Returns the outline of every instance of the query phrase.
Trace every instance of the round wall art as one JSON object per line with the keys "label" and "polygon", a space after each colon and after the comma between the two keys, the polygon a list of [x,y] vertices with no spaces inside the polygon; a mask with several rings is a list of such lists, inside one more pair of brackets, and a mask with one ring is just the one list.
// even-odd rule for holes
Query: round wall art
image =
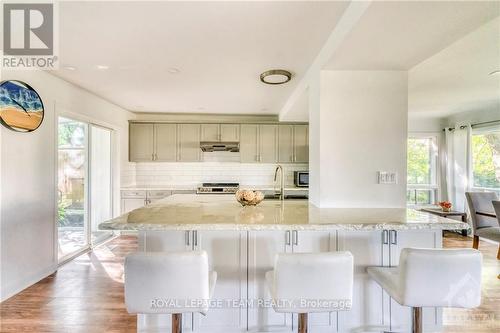
{"label": "round wall art", "polygon": [[43,103],[38,93],[30,86],[23,82],[15,80],[9,80],[0,82],[0,122],[9,129],[20,132],[30,132],[36,130],[42,123],[44,116],[44,108]]}

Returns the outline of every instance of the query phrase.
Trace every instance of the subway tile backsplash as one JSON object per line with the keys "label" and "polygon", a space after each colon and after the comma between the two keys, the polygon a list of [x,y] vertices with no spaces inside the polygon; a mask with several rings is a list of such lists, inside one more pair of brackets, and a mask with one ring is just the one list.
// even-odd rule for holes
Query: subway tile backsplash
{"label": "subway tile backsplash", "polygon": [[[224,158],[224,162],[214,161],[207,161],[206,157],[202,163],[136,163],[134,176],[130,175],[132,168],[127,168],[122,178],[122,186],[127,179],[127,185],[156,186],[170,185],[177,186],[191,186],[195,187],[204,182],[237,182],[243,185],[272,185],[274,182],[274,171],[277,164],[257,164],[233,162],[228,162]],[[293,185],[293,171],[299,171],[308,170],[308,164],[282,164],[285,174],[285,185]],[[132,178],[136,184],[128,184]]]}

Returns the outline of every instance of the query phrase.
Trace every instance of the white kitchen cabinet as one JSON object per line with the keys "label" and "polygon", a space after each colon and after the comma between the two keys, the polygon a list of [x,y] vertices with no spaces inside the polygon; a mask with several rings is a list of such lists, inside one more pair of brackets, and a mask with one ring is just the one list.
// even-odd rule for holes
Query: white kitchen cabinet
{"label": "white kitchen cabinet", "polygon": [[260,125],[259,139],[259,161],[262,163],[276,163],[278,159],[278,125]]}
{"label": "white kitchen cabinet", "polygon": [[134,162],[149,162],[154,160],[154,125],[146,123],[131,123],[129,126],[129,161]]}
{"label": "white kitchen cabinet", "polygon": [[308,125],[293,125],[293,162],[298,163],[307,163],[309,158],[309,142],[308,129]]}
{"label": "white kitchen cabinet", "polygon": [[[274,269],[275,254],[280,253],[291,252],[292,248],[290,239],[291,235],[286,231],[252,231],[248,233],[248,299],[254,301],[260,300],[271,301],[271,296],[265,280],[265,273]],[[288,331],[292,331],[292,314],[277,313],[270,307],[265,307],[256,305],[248,309],[248,327],[250,332],[263,332],[277,330]]]}
{"label": "white kitchen cabinet", "polygon": [[200,124],[177,124],[177,161],[182,162],[196,162],[200,161],[201,154],[200,143]]}
{"label": "white kitchen cabinet", "polygon": [[173,192],[166,190],[151,190],[147,191],[143,190],[121,190],[121,214],[127,213],[135,209],[140,208],[158,200],[162,199],[171,195]]}
{"label": "white kitchen cabinet", "polygon": [[278,161],[281,163],[293,163],[293,125],[279,125],[278,136]]}
{"label": "white kitchen cabinet", "polygon": [[238,124],[220,124],[220,141],[227,142],[236,142],[240,141],[240,125]]}
{"label": "white kitchen cabinet", "polygon": [[161,162],[172,162],[176,161],[177,134],[177,126],[174,124],[155,124],[154,127],[154,161]]}
{"label": "white kitchen cabinet", "polygon": [[[247,319],[247,308],[243,301],[246,300],[247,294],[246,288],[247,284],[247,232],[233,231],[194,231],[193,246],[193,250],[203,250],[207,252],[209,260],[210,269],[217,272],[217,282],[212,300],[223,305],[222,307],[210,308],[206,316],[197,313],[193,315],[193,327],[194,331],[205,332],[231,332],[246,331]],[[240,306],[238,307],[226,303],[232,300],[237,301]]]}
{"label": "white kitchen cabinet", "polygon": [[[388,255],[388,250],[383,243],[382,237],[383,231],[338,231],[338,251],[349,251],[353,254],[354,260],[354,282],[352,307],[351,311],[345,311],[338,312],[338,332],[362,332],[367,327],[375,328],[380,327],[382,332],[385,324],[384,319],[384,310],[390,311],[384,308],[384,296],[387,301],[388,295],[384,294],[381,287],[369,277],[365,269],[370,266],[382,266],[389,264]],[[386,312],[385,316],[389,318],[390,314]]]}
{"label": "white kitchen cabinet", "polygon": [[201,141],[220,141],[220,125],[218,124],[201,124]]}
{"label": "white kitchen cabinet", "polygon": [[[424,248],[442,248],[442,232],[439,230],[420,230],[400,231],[390,230],[388,239],[390,250],[389,254],[390,266],[399,266],[399,261],[400,253],[403,248],[415,247]],[[386,312],[390,310],[389,323],[391,331],[410,331],[411,327],[411,308],[401,305],[391,298],[387,296],[390,302],[385,302]],[[442,308],[424,307],[422,312],[423,328],[424,332],[433,332],[440,331],[442,324]]]}
{"label": "white kitchen cabinet", "polygon": [[253,124],[241,124],[240,145],[240,161],[243,163],[254,163],[259,162],[259,125]]}
{"label": "white kitchen cabinet", "polygon": [[140,208],[146,205],[145,198],[146,197],[142,198],[122,198],[121,201],[121,214],[124,214],[129,212],[135,209]]}

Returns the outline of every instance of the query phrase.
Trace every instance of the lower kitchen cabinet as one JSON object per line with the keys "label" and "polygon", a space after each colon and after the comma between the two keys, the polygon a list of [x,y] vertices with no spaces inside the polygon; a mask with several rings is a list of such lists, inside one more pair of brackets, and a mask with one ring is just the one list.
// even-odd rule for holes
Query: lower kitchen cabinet
{"label": "lower kitchen cabinet", "polygon": [[[262,306],[262,301],[270,305],[271,297],[265,279],[265,273],[273,269],[276,254],[283,253],[350,251],[354,257],[354,285],[352,310],[344,312],[322,313],[313,313],[309,315],[309,333],[338,332],[352,333],[356,332],[389,331],[402,332],[410,330],[411,317],[410,308],[401,306],[388,296],[379,285],[370,278],[366,272],[367,266],[394,266],[398,264],[400,251],[406,247],[421,247],[440,248],[442,242],[440,230],[425,230],[398,231],[392,230],[364,231],[308,231],[276,230],[274,231],[140,231],[139,236],[139,249],[145,251],[182,251],[203,250],[207,251],[210,267],[219,273],[212,300],[215,306],[210,308],[206,316],[199,314],[188,314],[184,316],[184,328],[196,332],[268,332],[272,331],[291,332],[297,329],[297,315],[276,313],[272,307]],[[441,311],[434,308],[424,308],[424,331],[439,331],[441,324]],[[161,320],[154,316],[140,316],[138,320],[139,327],[160,327],[154,325],[142,326],[141,322],[161,322],[162,327],[168,327],[170,316],[164,316]],[[238,306],[227,306],[227,302],[235,301]]]}
{"label": "lower kitchen cabinet", "polygon": [[121,214],[127,213],[135,209],[143,207],[156,201],[172,195],[172,191],[166,190],[148,190],[150,191],[142,190],[121,190]]}
{"label": "lower kitchen cabinet", "polygon": [[238,231],[199,231],[195,233],[193,245],[194,250],[203,250],[207,252],[209,260],[210,269],[217,272],[217,279],[216,286],[212,300],[215,306],[210,308],[206,316],[197,313],[193,315],[193,330],[203,332],[231,332],[246,331],[247,323],[247,308],[244,301],[246,300],[247,294],[246,288],[247,284],[247,233]]}

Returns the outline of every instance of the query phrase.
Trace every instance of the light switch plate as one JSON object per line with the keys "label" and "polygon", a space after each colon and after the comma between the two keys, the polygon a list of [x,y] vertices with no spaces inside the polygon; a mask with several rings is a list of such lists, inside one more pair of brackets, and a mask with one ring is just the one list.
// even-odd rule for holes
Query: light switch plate
{"label": "light switch plate", "polygon": [[396,172],[379,171],[378,174],[378,183],[381,184],[397,184],[398,182],[398,177]]}

